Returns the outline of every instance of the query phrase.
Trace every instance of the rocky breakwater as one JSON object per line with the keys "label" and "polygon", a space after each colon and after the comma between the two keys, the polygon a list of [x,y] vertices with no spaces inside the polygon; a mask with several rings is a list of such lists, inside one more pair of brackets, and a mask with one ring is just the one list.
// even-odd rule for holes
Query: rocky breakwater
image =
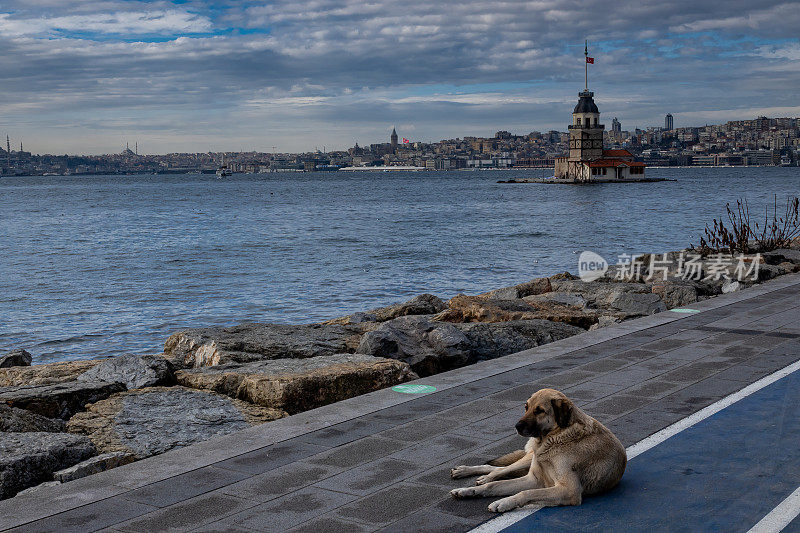
{"label": "rocky breakwater", "polygon": [[[457,295],[446,301],[426,293],[404,302],[309,325],[245,324],[230,327],[189,329],[175,333],[165,343],[164,354],[144,356],[129,355],[98,360],[30,366],[30,355],[20,350],[0,358],[0,497],[5,498],[38,483],[60,483],[101,470],[406,381],[532,348],[586,331],[687,305],[726,292],[738,290],[785,273],[800,271],[800,249],[792,248],[762,254],[760,268],[744,279],[736,279],[735,265],[723,268],[705,261],[695,265],[691,277],[686,275],[685,251],[641,257],[637,268],[615,267],[593,281],[583,281],[567,272],[475,295]],[[745,266],[754,266],[756,257],[744,257]]]}

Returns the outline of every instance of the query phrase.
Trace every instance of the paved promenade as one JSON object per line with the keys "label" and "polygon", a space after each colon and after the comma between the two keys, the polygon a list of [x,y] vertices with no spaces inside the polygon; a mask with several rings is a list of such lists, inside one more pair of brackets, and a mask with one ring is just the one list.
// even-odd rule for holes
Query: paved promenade
{"label": "paved promenade", "polygon": [[[79,532],[99,530],[137,532],[178,531],[306,531],[310,532],[427,531],[509,530],[597,528],[612,518],[634,530],[674,528],[692,530],[712,519],[708,509],[725,516],[737,494],[736,512],[725,518],[714,518],[717,530],[748,531],[800,486],[800,457],[793,443],[800,442],[798,373],[789,374],[633,458],[620,486],[606,496],[588,499],[580,508],[549,509],[501,522],[485,509],[491,499],[452,500],[447,491],[473,483],[474,479],[450,480],[449,469],[456,464],[477,464],[525,444],[513,431],[528,396],[543,386],[561,389],[587,412],[609,426],[627,447],[800,360],[800,275],[794,273],[749,289],[692,305],[696,313],[667,312],[576,336],[534,349],[420,380],[438,391],[418,396],[383,390],[158,456],[59,486],[0,502],[0,530]],[[761,446],[746,447],[754,435],[780,436]],[[729,484],[723,492],[711,488]]]}

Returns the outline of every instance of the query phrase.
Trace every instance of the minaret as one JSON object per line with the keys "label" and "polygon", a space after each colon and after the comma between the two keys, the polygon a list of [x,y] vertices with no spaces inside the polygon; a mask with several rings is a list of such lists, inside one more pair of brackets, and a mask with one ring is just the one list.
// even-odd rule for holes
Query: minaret
{"label": "minaret", "polygon": [[395,128],[393,126],[393,129],[390,137],[390,141],[392,153],[396,153],[397,148],[398,144],[398,136]]}

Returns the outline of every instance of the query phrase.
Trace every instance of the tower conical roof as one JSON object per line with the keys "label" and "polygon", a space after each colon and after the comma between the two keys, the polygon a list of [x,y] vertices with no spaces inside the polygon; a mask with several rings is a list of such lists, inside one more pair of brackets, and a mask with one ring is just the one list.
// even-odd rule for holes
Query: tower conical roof
{"label": "tower conical roof", "polygon": [[583,91],[579,93],[579,100],[577,104],[574,109],[573,113],[600,113],[593,99],[593,92],[589,91]]}

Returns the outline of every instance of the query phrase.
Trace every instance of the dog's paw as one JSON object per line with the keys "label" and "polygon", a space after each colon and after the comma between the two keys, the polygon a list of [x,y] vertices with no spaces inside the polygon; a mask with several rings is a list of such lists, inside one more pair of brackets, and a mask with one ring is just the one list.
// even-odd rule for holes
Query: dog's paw
{"label": "dog's paw", "polygon": [[507,497],[493,502],[487,507],[490,512],[500,513],[512,510],[518,507],[518,505],[513,497]]}
{"label": "dog's paw", "polygon": [[470,467],[465,465],[460,465],[452,468],[450,474],[452,479],[456,479],[466,477],[472,475],[470,472]]}
{"label": "dog's paw", "polygon": [[489,474],[478,477],[476,480],[476,485],[481,485],[494,481],[494,478]]}
{"label": "dog's paw", "polygon": [[457,499],[472,497],[477,494],[477,489],[474,487],[468,487],[462,488],[454,489],[450,491],[451,496]]}

